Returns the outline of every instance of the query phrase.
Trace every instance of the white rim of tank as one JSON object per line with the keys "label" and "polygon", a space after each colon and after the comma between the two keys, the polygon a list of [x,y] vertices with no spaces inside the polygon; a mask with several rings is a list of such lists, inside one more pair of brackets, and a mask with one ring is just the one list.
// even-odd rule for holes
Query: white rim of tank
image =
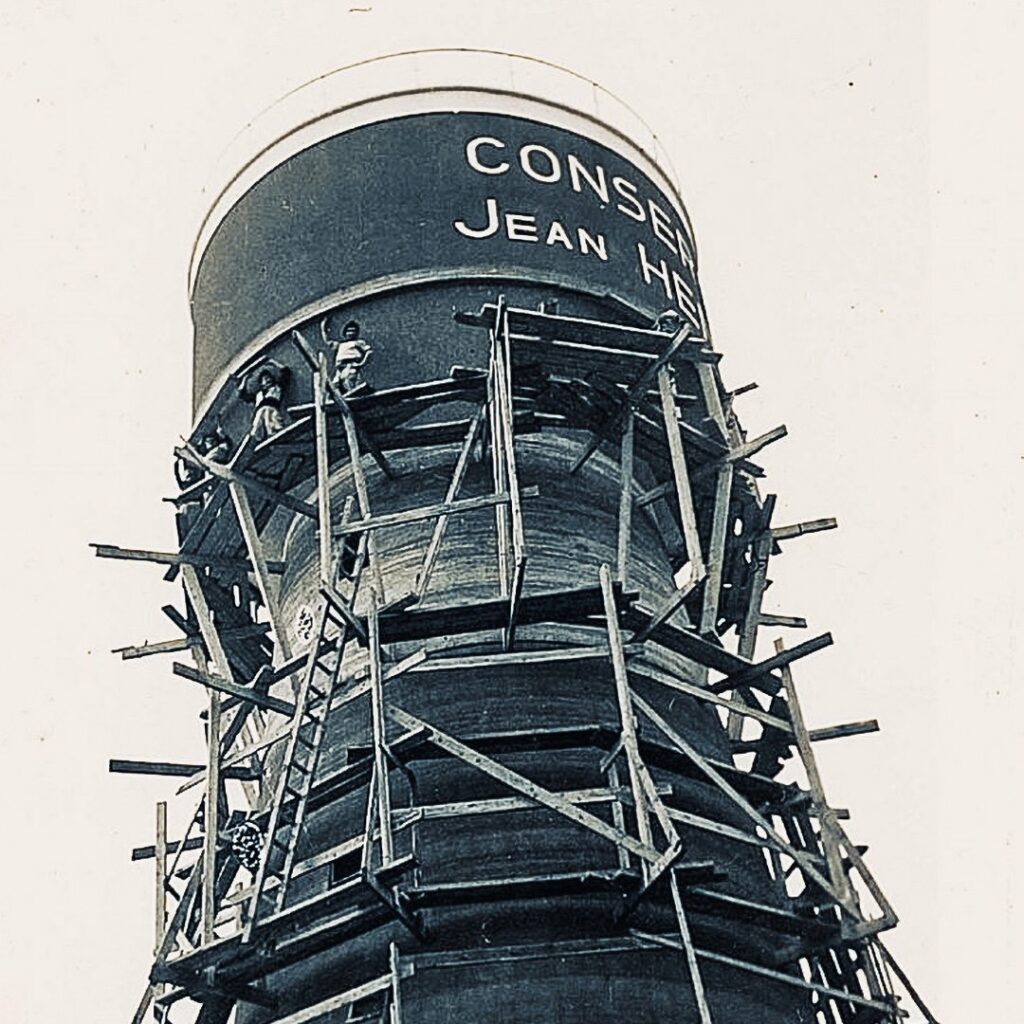
{"label": "white rim of tank", "polygon": [[634,109],[599,84],[571,70],[545,60],[497,50],[440,48],[401,52],[373,58],[335,69],[295,88],[253,118],[232,140],[218,159],[207,194],[216,190],[204,213],[190,255],[187,290],[191,296],[201,259],[213,234],[236,202],[268,173],[298,153],[330,137],[372,123],[420,113],[474,111],[520,116],[578,133],[608,147],[638,167],[665,191],[693,238],[692,224],[678,191],[678,176],[656,134]]}

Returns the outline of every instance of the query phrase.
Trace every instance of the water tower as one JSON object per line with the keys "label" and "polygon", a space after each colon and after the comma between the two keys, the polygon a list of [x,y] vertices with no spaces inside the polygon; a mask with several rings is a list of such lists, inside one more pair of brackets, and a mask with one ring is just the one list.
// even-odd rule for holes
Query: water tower
{"label": "water tower", "polygon": [[829,634],[759,652],[758,632],[806,624],[761,610],[772,559],[789,540],[836,525],[834,520],[777,524],[756,457],[785,427],[748,437],[721,376],[699,288],[695,238],[668,162],[642,121],[594,84],[540,62],[477,52],[425,52],[366,63],[317,80],[265,113],[240,138],[199,232],[189,279],[195,336],[192,429],[176,453],[178,550],[154,553],[98,545],[99,555],[164,562],[184,601],[166,608],[181,637],[122,651],[125,658],[177,651],[173,674],[207,691],[205,765],[111,762],[114,770],[166,773],[197,800],[189,825],[170,837],[160,804],[156,842],[134,854],[156,862],[157,951],[137,1019],[250,1024],[344,1021],[437,1022],[869,1022],[926,1012],[879,938],[897,920],[819,779],[814,743],[874,729],[874,722],[816,728],[805,725],[793,680],[794,663],[831,643]]}

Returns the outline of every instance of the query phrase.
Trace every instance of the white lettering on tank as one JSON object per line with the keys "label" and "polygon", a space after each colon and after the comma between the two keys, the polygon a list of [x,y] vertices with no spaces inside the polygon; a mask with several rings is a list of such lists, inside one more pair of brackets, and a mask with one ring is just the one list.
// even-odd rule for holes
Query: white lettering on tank
{"label": "white lettering on tank", "polygon": [[615,176],[612,180],[612,185],[617,194],[628,203],[633,204],[631,209],[619,203],[615,207],[622,213],[641,223],[646,220],[646,213],[644,208],[637,198],[637,187],[621,176]]}
{"label": "white lettering on tank", "polygon": [[453,223],[454,228],[461,234],[469,238],[486,238],[494,235],[497,231],[499,226],[498,207],[497,200],[492,197],[488,197],[485,202],[487,218],[487,222],[484,228],[471,228],[462,220],[458,220]]}
{"label": "white lettering on tank", "polygon": [[[519,150],[519,162],[524,172],[532,179],[542,183],[554,183],[561,179],[561,166],[556,154],[546,147],[539,144],[526,144]],[[547,172],[543,173],[534,166],[533,154],[541,154],[548,164]]]}
{"label": "white lettering on tank", "polygon": [[504,161],[491,165],[486,165],[480,162],[479,155],[480,146],[489,146],[496,149],[505,149],[505,143],[495,137],[480,136],[469,141],[466,145],[466,159],[470,167],[482,174],[496,175],[506,173],[510,168],[510,164]]}
{"label": "white lettering on tank", "polygon": [[594,165],[594,175],[586,168],[575,154],[569,153],[567,157],[567,164],[571,185],[574,191],[582,193],[581,179],[587,183],[601,201],[606,204],[610,201],[608,185],[604,168],[598,164]]}

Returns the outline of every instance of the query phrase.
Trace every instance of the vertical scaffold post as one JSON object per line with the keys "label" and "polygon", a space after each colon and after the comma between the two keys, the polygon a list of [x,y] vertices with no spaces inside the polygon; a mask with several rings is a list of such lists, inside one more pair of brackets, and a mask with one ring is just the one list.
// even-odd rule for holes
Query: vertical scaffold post
{"label": "vertical scaffold post", "polygon": [[332,563],[331,510],[330,502],[329,457],[326,421],[324,406],[326,399],[327,368],[325,355],[321,352],[318,361],[318,367],[313,374],[314,419],[317,479],[320,580],[322,586],[333,586]]}
{"label": "vertical scaffold post", "polygon": [[374,779],[376,786],[376,801],[380,830],[382,868],[389,867],[394,858],[391,816],[391,807],[386,745],[386,731],[384,715],[383,682],[380,652],[380,639],[378,615],[379,596],[371,586],[367,614],[371,708],[371,722],[373,743]]}
{"label": "vertical scaffold post", "polygon": [[632,494],[634,447],[634,413],[632,407],[626,412],[621,441],[620,472],[620,488],[617,559],[617,578],[624,588],[626,587],[631,534],[633,498]]}
{"label": "vertical scaffold post", "polygon": [[[610,656],[612,663],[620,714],[622,748],[625,752],[636,816],[639,840],[646,846],[653,847],[653,839],[636,734],[636,725],[618,622],[618,612],[613,590],[610,569],[606,564],[600,567],[600,580],[603,597]],[[642,870],[645,882],[648,877],[649,866],[642,861]]]}
{"label": "vertical scaffold post", "polygon": [[[216,864],[220,786],[221,695],[209,686],[209,708],[207,725],[208,745],[202,865],[202,885],[201,904],[202,940],[204,944],[212,942],[215,936],[216,896]],[[221,678],[231,680],[232,673],[195,568],[187,564],[182,566],[182,578],[196,617],[203,640]]]}
{"label": "vertical scaffold post", "polygon": [[504,297],[499,297],[492,346],[494,354],[495,386],[498,424],[502,437],[501,445],[504,464],[503,478],[508,497],[508,509],[511,522],[511,547],[512,575],[508,585],[509,609],[503,637],[503,648],[508,651],[513,646],[518,606],[522,591],[526,559],[522,506],[514,442],[514,415],[512,398],[511,351],[507,310]]}

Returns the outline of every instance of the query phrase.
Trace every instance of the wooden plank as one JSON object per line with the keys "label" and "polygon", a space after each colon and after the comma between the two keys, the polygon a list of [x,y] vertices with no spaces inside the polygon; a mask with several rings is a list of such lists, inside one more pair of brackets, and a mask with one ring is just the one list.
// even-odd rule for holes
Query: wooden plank
{"label": "wooden plank", "polygon": [[[489,353],[487,387],[487,399],[492,481],[493,491],[500,494],[507,491],[506,469],[507,463],[504,454],[504,434],[499,422],[498,386],[495,337],[493,327],[489,332]],[[510,527],[507,507],[501,504],[495,506],[496,552],[499,592],[503,598],[509,594],[509,537]]]}
{"label": "wooden plank", "polygon": [[[837,989],[806,980],[801,976],[781,972],[719,953],[695,947],[695,953],[698,959],[720,963],[727,966],[809,991],[816,992],[841,1001],[883,1012],[887,1019],[891,1017],[893,1009],[891,1005],[859,996],[845,990]],[[677,940],[637,930],[631,929],[630,934],[642,940],[646,940],[654,944],[683,950],[682,943]]]}
{"label": "wooden plank", "polygon": [[631,541],[633,494],[632,496],[634,441],[634,416],[631,408],[626,415],[622,434],[620,460],[620,483],[617,556],[617,578],[623,586],[627,586],[627,575]]}
{"label": "wooden plank", "polygon": [[701,701],[707,702],[726,709],[735,714],[751,718],[787,734],[791,733],[789,722],[763,711],[760,707],[725,698],[704,687],[688,683],[637,659],[630,659],[629,670],[644,676]]}
{"label": "wooden plank", "polygon": [[325,395],[324,383],[327,376],[326,357],[320,352],[318,366],[313,375],[314,416],[319,550],[319,573],[322,586],[333,586],[334,582],[332,567],[332,538],[329,455],[324,409]]}
{"label": "wooden plank", "polygon": [[[797,750],[803,764],[814,804],[821,826],[821,836],[830,878],[835,889],[849,899],[851,895],[849,879],[843,867],[839,840],[834,819],[831,814],[808,731],[806,727],[798,695],[789,665],[781,667],[782,680]],[[784,642],[780,639],[775,641],[775,652],[784,651]]]}
{"label": "wooden plank", "polygon": [[210,687],[207,723],[207,745],[208,749],[207,782],[205,797],[204,840],[202,859],[201,923],[203,944],[211,944],[215,940],[216,902],[216,867],[217,839],[219,828],[219,801],[221,788],[220,765],[221,721],[221,703],[219,695]]}
{"label": "wooden plank", "polygon": [[391,1006],[390,1024],[402,1024],[401,969],[401,963],[397,944],[392,941],[389,945],[389,962],[391,986],[390,988]]}
{"label": "wooden plank", "polygon": [[[258,740],[230,753],[222,758],[221,765],[224,771],[239,763],[248,759],[260,751],[285,739],[289,736],[291,729],[290,722],[277,730],[268,730],[261,735]],[[189,777],[176,791],[176,795],[180,795],[189,789],[205,781],[205,768]]]}
{"label": "wooden plank", "polygon": [[[644,396],[652,384],[666,369],[671,359],[678,354],[690,336],[690,326],[686,325],[672,338],[651,365],[648,366],[618,400],[620,406],[596,430],[583,453],[576,461],[570,471],[570,475],[574,475],[618,425],[631,407]],[[661,334],[662,340],[667,336]]]}
{"label": "wooden plank", "polygon": [[155,889],[155,931],[154,954],[158,951],[165,933],[167,922],[166,905],[167,890],[166,886],[167,870],[167,804],[165,800],[156,803],[156,821],[154,855]]}
{"label": "wooden plank", "polygon": [[[178,553],[123,548],[113,545],[91,543],[97,557],[124,560],[146,561],[161,564],[178,566],[186,564],[195,566],[237,571],[241,573],[248,573],[249,567],[243,560],[204,554],[200,552],[190,553]],[[268,572],[279,574],[284,571],[284,563],[280,561],[266,562]]]}
{"label": "wooden plank", "polygon": [[761,690],[763,676],[795,661],[832,645],[833,641],[832,634],[827,632],[756,664],[729,675],[724,679],[711,684],[709,688],[714,692],[719,693],[745,685],[749,685]]}
{"label": "wooden plank", "polygon": [[[785,425],[781,425],[749,441],[744,442],[730,449],[720,461],[719,466],[730,465],[744,461],[764,449],[770,444],[787,436],[788,432]],[[711,471],[712,466],[704,466],[694,475],[698,478],[702,478]]]}
{"label": "wooden plank", "polygon": [[832,739],[873,733],[879,731],[879,724],[876,719],[810,730],[808,734],[809,741],[818,742]]}
{"label": "wooden plank", "polygon": [[771,529],[771,536],[773,540],[780,541],[812,533],[836,529],[838,525],[836,518],[824,518]]}
{"label": "wooden plank", "polygon": [[317,511],[315,507],[288,494],[277,490],[250,474],[210,461],[202,456],[186,442],[185,447],[174,449],[175,454],[192,461],[215,477],[228,482],[234,482],[276,504],[313,519],[317,518]]}
{"label": "wooden plank", "polygon": [[758,624],[762,626],[768,626],[798,628],[802,629],[807,628],[807,620],[802,617],[790,616],[761,612],[758,617]]}
{"label": "wooden plank", "polygon": [[221,676],[199,670],[180,663],[173,663],[172,668],[175,675],[200,683],[212,690],[231,695],[252,705],[290,717],[294,714],[295,708],[294,704],[254,690],[236,683]]}
{"label": "wooden plank", "polygon": [[228,486],[248,554],[254,570],[258,587],[266,608],[275,644],[275,661],[279,663],[290,659],[292,655],[286,633],[283,627],[275,589],[269,577],[268,563],[264,556],[259,533],[246,491],[235,482],[231,482]]}
{"label": "wooden plank", "polygon": [[925,1004],[921,997],[912,984],[908,976],[884,944],[876,937],[873,941],[881,953],[888,965],[896,975],[917,1007],[924,1016],[928,1024],[938,1024],[937,1020]]}
{"label": "wooden plank", "polygon": [[[544,664],[553,662],[583,660],[601,660],[609,658],[609,648],[605,645],[588,647],[569,647],[551,650],[519,651],[488,654],[446,657],[429,657],[410,671],[417,673],[444,671],[465,671],[487,669],[508,665]],[[628,655],[643,650],[639,645],[625,645],[624,649]]]}
{"label": "wooden plank", "polygon": [[701,1024],[713,1024],[706,997],[705,990],[682,901],[677,877],[671,874],[671,891],[679,930],[690,976],[694,999],[699,1015]]}
{"label": "wooden plank", "polygon": [[[131,660],[156,654],[180,652],[203,646],[201,638],[195,634],[186,637],[112,649],[112,653],[120,654],[123,660]],[[245,639],[266,634],[271,627],[266,623],[259,623],[244,627],[238,627],[221,630],[222,639]]]}
{"label": "wooden plank", "polygon": [[[216,911],[216,862],[220,787],[221,699],[215,688],[208,686],[209,704],[207,723],[207,748],[208,754],[206,788],[204,803],[204,842],[202,860],[201,917],[203,943],[213,942]],[[225,680],[231,677],[231,671],[227,658],[212,620],[212,616],[195,568],[185,564],[182,568],[183,582],[207,650],[217,670]]]}
{"label": "wooden plank", "polygon": [[[524,796],[470,800],[440,804],[418,805],[413,808],[400,808],[393,811],[393,817],[407,816],[401,827],[406,827],[416,821],[436,820],[535,809],[536,802]],[[562,798],[576,805],[622,803],[617,783],[610,783],[608,788],[592,788],[556,791]],[[671,787],[661,787],[659,793],[671,794]],[[615,765],[609,767],[610,773]]]}
{"label": "wooden plank", "polygon": [[857,920],[862,920],[859,910],[849,902],[845,902],[829,881],[816,868],[806,853],[795,848],[777,833],[769,820],[759,812],[686,740],[640,697],[634,693],[634,703],[690,760],[726,796],[753,821],[762,828],[773,845],[799,864],[805,875],[816,883],[853,917]]}
{"label": "wooden plank", "polygon": [[[603,563],[599,571],[603,597],[610,658],[613,668],[620,719],[622,744],[626,757],[637,822],[639,840],[647,847],[654,847],[647,803],[639,768],[640,757],[636,733],[636,726],[618,620],[618,609],[613,594],[610,567]],[[647,868],[644,864],[644,878],[647,879]]]}
{"label": "wooden plank", "polygon": [[683,534],[691,567],[691,580],[703,575],[705,564],[702,554],[688,471],[679,426],[679,421],[671,379],[667,370],[662,368],[658,375],[658,382],[665,428],[669,447]]}
{"label": "wooden plank", "polygon": [[[441,517],[446,517],[499,505],[509,505],[512,501],[512,495],[506,491],[433,504],[396,512],[372,516],[364,520],[357,519],[334,528],[333,532],[335,536],[351,535]],[[527,488],[523,491],[523,496],[529,498],[538,497],[539,489],[535,486]]]}
{"label": "wooden plank", "polygon": [[368,646],[370,677],[371,719],[373,743],[374,774],[377,785],[377,805],[379,810],[382,868],[388,867],[394,858],[394,851],[391,827],[391,808],[388,766],[385,750],[386,742],[386,728],[384,715],[383,684],[380,651],[380,636],[378,618],[378,594],[371,588],[367,619],[369,641]]}
{"label": "wooden plank", "polygon": [[[759,627],[763,621],[762,605],[764,592],[767,586],[767,568],[773,545],[768,531],[776,502],[776,496],[769,494],[760,509],[759,533],[753,542],[751,549],[753,568],[744,618],[738,629],[739,634],[738,655],[751,662],[755,654]],[[727,732],[731,740],[740,740],[742,733],[743,721],[735,712],[730,712],[727,724]],[[740,687],[735,694],[747,703],[751,703],[753,698],[745,688]]]}
{"label": "wooden plank", "polygon": [[[201,766],[187,763],[142,761],[119,759],[110,759],[108,769],[111,773],[150,775],[170,777],[189,777],[202,770]],[[259,778],[259,772],[251,768],[241,769],[237,768],[230,772],[222,771],[223,776],[227,778],[254,780]]]}
{"label": "wooden plank", "polygon": [[[473,417],[458,456],[454,470],[446,492],[443,504],[450,504],[455,501],[467,471],[473,448],[479,436],[486,414],[486,406],[481,406]],[[417,576],[416,589],[417,598],[422,601],[425,594],[448,522],[448,514],[442,513],[436,520],[433,533],[425,553],[423,562]]]}
{"label": "wooden plank", "polygon": [[683,605],[686,599],[699,584],[704,575],[696,578],[691,574],[690,578],[684,581],[682,585],[668,594],[653,611],[648,622],[633,637],[634,643],[641,644],[674,615]]}
{"label": "wooden plank", "polygon": [[380,977],[318,1002],[303,1009],[273,1020],[273,1024],[303,1024],[323,1018],[337,1010],[350,1006],[375,994],[389,990],[391,986],[391,974],[389,973]]}
{"label": "wooden plank", "polygon": [[393,705],[389,705],[385,711],[396,723],[408,730],[425,730],[429,741],[441,749],[542,805],[551,809],[651,863],[656,863],[661,856],[657,851],[565,800],[560,796],[469,747],[432,725]]}
{"label": "wooden plank", "polygon": [[730,522],[729,510],[733,481],[732,465],[724,465],[719,470],[716,481],[712,529],[709,545],[707,568],[700,623],[700,633],[707,634],[715,632],[723,574],[726,539]]}
{"label": "wooden plank", "polygon": [[[662,354],[667,336],[665,332],[649,327],[639,327],[587,318],[564,316],[510,306],[508,310],[509,328],[511,335],[586,344],[594,348],[611,348],[657,356]],[[485,304],[478,313],[459,312],[454,316],[457,323],[475,326],[487,326],[494,321],[495,304]],[[704,347],[704,340],[695,338],[689,341],[695,349]]]}

